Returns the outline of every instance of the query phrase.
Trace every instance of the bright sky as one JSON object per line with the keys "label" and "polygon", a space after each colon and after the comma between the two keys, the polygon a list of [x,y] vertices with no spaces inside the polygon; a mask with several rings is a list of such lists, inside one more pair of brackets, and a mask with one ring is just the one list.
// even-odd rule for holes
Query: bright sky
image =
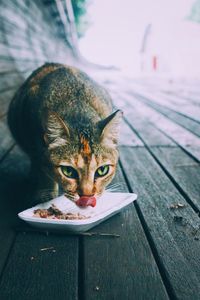
{"label": "bright sky", "polygon": [[[187,21],[186,19],[190,12],[194,0],[93,0],[88,9],[88,13],[92,24],[86,33],[84,38],[80,39],[80,49],[83,55],[91,61],[97,63],[107,65],[116,65],[121,67],[129,72],[134,74],[138,72],[140,68],[139,59],[140,59],[139,52],[145,28],[150,22],[152,25],[151,34],[151,38],[148,42],[148,46],[151,53],[150,55],[158,55],[164,69],[165,70],[169,69],[169,59],[172,65],[173,58],[177,64],[176,71],[184,72],[180,58],[185,55],[182,51],[189,51],[181,48],[187,48],[188,42],[192,32],[198,32],[198,41],[200,33],[200,25]],[[196,49],[196,45],[192,48]]]}

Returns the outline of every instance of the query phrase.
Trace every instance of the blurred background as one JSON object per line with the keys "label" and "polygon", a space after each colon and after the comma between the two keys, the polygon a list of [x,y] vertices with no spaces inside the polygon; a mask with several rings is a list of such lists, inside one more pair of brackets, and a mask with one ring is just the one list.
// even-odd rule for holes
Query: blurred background
{"label": "blurred background", "polygon": [[79,2],[84,2],[87,8],[85,16],[82,19],[82,36],[79,42],[81,53],[90,60],[97,63],[105,65],[113,65],[118,67],[127,75],[136,77],[153,75],[196,78],[200,75],[200,62],[199,58],[200,48],[200,42],[199,38],[200,30],[200,0],[194,0],[109,0],[88,0]]}

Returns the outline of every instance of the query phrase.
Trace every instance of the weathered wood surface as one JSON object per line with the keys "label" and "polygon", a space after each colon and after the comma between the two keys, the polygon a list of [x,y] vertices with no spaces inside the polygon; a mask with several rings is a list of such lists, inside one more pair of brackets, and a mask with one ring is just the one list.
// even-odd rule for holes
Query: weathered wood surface
{"label": "weathered wood surface", "polygon": [[73,300],[78,298],[78,237],[71,237],[51,235],[48,236],[43,234],[31,233],[27,234],[22,232],[17,234],[14,245],[9,255],[9,259],[5,267],[0,286],[1,299],[21,299],[25,300],[30,299],[68,299]]}
{"label": "weathered wood surface", "polygon": [[[146,229],[151,238],[153,244],[156,249],[159,260],[164,268],[163,272],[167,277],[168,282],[170,282],[173,293],[179,299],[188,299],[197,298],[200,293],[199,278],[200,274],[198,254],[200,250],[200,245],[198,241],[194,240],[194,234],[199,227],[200,221],[198,216],[188,204],[186,200],[182,197],[173,184],[147,150],[143,148],[134,149],[130,148],[123,149],[121,154],[122,166],[126,171],[129,184],[140,196],[140,200],[137,204],[147,229]],[[181,209],[172,209],[173,205],[179,203],[185,207]],[[193,283],[191,287],[191,280]]]}

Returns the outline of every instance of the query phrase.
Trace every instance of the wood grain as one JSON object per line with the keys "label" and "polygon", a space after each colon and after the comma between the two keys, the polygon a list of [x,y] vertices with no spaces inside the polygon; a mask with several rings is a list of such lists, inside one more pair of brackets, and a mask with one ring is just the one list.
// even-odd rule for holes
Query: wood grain
{"label": "wood grain", "polygon": [[156,93],[156,95],[152,94],[149,99],[147,97],[140,94],[134,93],[135,96],[143,102],[148,105],[175,122],[199,136],[200,136],[200,110],[198,106],[195,106],[188,102],[187,105],[181,102],[183,102],[181,98],[176,99],[175,105],[174,106],[174,101],[170,102],[171,99],[172,101],[175,97],[172,99],[172,96],[166,96],[161,93]]}
{"label": "wood grain", "polygon": [[21,209],[24,205],[23,200],[23,191],[25,192],[27,174],[28,170],[28,162],[20,150],[16,146],[9,152],[8,150],[7,155],[4,155],[3,160],[1,158],[0,169],[0,204],[2,212],[0,220],[0,239],[1,243],[0,258],[0,274],[3,269],[15,236],[13,228],[18,222],[17,214]]}
{"label": "wood grain", "polygon": [[200,164],[195,161],[182,150],[178,147],[164,148],[166,147],[155,147],[151,149],[151,150],[159,161],[164,167],[176,183],[178,187],[179,186],[186,196],[190,204],[193,203],[195,208],[197,212],[200,211],[200,204],[199,200],[200,196]]}
{"label": "wood grain", "polygon": [[[127,179],[132,189],[132,186],[139,196],[137,203],[139,212],[141,219],[154,246],[160,262],[164,269],[167,278],[172,286],[175,296],[179,299],[196,299],[200,293],[199,279],[200,277],[199,258],[200,244],[198,240],[200,221],[198,216],[183,198],[146,149],[142,148],[122,148],[121,155],[122,165],[127,175]],[[185,208],[177,210],[169,208],[176,203],[182,203]]]}
{"label": "wood grain", "polygon": [[[171,140],[171,145],[177,144],[189,153],[198,160],[200,160],[200,139],[195,135],[190,132],[181,126],[173,122],[153,109],[142,103],[132,96],[131,99],[127,97],[127,105],[131,100],[132,106],[130,106],[127,116],[126,116],[129,123],[137,130],[144,133],[148,124],[152,126],[161,132],[160,137],[168,140],[168,144]],[[137,127],[138,123],[140,124],[140,128]],[[149,134],[149,138],[152,138],[151,134]],[[153,129],[152,130],[152,134],[154,134]],[[145,123],[147,124],[145,127]],[[143,128],[141,131],[141,127]],[[147,134],[146,137],[147,139]]]}
{"label": "wood grain", "polygon": [[1,299],[16,299],[29,300],[42,299],[68,299],[73,300],[78,299],[78,237],[73,237],[50,235],[48,236],[35,233],[24,234],[22,233],[18,233],[8,261],[4,271],[0,286],[0,291]]}
{"label": "wood grain", "polygon": [[0,151],[0,161],[1,161],[7,152],[12,148],[15,143],[12,137],[11,136],[10,132],[6,123],[6,119],[4,118],[2,119],[0,119],[0,146],[1,144]]}

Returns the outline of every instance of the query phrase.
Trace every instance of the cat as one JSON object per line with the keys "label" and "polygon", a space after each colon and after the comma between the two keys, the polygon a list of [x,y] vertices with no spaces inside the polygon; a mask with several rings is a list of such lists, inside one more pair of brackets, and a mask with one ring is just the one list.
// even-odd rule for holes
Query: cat
{"label": "cat", "polygon": [[12,100],[8,112],[8,122],[12,135],[24,151],[29,155],[31,162],[30,174],[34,183],[34,192],[32,196],[34,203],[43,202],[47,201],[58,196],[60,186],[68,198],[75,201],[83,196],[94,197],[98,197],[104,192],[105,188],[112,180],[115,174],[119,155],[117,150],[119,135],[120,125],[122,117],[122,110],[113,111],[113,107],[111,98],[107,91],[88,76],[84,72],[72,67],[61,64],[51,63],[47,63],[36,70],[35,70],[19,89]]}

